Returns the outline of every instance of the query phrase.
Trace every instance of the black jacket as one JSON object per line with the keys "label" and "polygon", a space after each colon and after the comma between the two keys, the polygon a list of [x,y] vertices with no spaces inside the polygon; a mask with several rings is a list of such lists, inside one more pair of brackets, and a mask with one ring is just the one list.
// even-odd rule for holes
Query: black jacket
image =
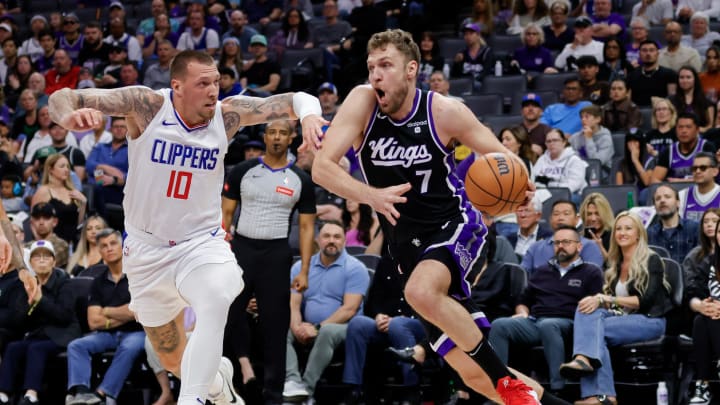
{"label": "black jacket", "polygon": [[13,270],[0,276],[0,326],[1,334],[11,340],[15,340],[21,337],[23,333],[23,327],[26,314],[16,303],[28,300],[22,283],[19,279],[17,271]]}
{"label": "black jacket", "polygon": [[416,314],[407,303],[403,294],[405,282],[407,281],[407,276],[399,273],[390,258],[383,256],[379,262],[368,290],[367,297],[364,307],[364,314],[369,317],[374,318],[377,314],[382,313],[392,317],[401,316],[411,317]]}
{"label": "black jacket", "polygon": [[[639,297],[639,307],[636,313],[645,315],[649,317],[662,317],[674,307],[670,297],[670,293],[663,284],[664,276],[664,264],[657,254],[652,253],[648,260],[648,268],[649,276],[648,285],[642,296],[635,287],[633,283],[629,283],[627,287],[629,295]],[[610,289],[613,296],[618,281],[617,277],[610,281]]]}

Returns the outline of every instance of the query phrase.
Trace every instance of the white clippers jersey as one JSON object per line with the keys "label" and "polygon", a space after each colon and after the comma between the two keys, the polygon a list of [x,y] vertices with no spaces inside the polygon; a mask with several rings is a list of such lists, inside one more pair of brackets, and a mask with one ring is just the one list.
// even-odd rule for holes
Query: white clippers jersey
{"label": "white clippers jersey", "polygon": [[190,128],[182,120],[172,105],[172,93],[169,88],[157,91],[165,97],[162,107],[139,138],[129,141],[129,170],[124,192],[125,227],[128,233],[143,232],[139,236],[147,238],[149,233],[160,244],[171,245],[205,234],[225,233],[220,228],[222,219],[221,200],[224,172],[223,162],[228,145],[220,104],[218,101],[214,118],[206,125]]}

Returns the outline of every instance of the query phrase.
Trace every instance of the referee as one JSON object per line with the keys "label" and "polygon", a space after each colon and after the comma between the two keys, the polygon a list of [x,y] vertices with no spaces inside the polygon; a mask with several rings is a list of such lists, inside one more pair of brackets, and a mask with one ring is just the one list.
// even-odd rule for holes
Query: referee
{"label": "referee", "polygon": [[[246,310],[249,300],[255,296],[259,313],[260,327],[263,336],[264,384],[263,395],[267,404],[281,404],[286,365],[286,342],[290,319],[290,271],[292,263],[292,254],[288,241],[292,212],[297,209],[299,213],[301,272],[292,282],[292,287],[301,291],[306,290],[309,265],[312,250],[316,209],[312,179],[287,158],[293,131],[289,121],[276,121],[267,125],[264,137],[266,151],[263,156],[242,162],[230,171],[223,189],[222,206],[224,225],[232,237],[231,246],[244,273],[245,288],[232,305],[228,317],[225,336],[233,355],[240,360],[244,384],[250,383],[254,375],[248,359],[250,346]],[[233,234],[230,229],[234,212],[240,205],[240,214]]]}

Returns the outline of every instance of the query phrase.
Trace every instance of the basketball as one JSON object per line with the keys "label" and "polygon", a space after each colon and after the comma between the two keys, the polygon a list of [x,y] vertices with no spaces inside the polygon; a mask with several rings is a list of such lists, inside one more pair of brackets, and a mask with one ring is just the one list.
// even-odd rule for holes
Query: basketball
{"label": "basketball", "polygon": [[465,189],[467,197],[476,209],[491,216],[498,216],[514,212],[517,208],[525,202],[528,182],[527,172],[516,159],[511,158],[503,153],[490,153],[478,157],[468,170],[465,180]]}

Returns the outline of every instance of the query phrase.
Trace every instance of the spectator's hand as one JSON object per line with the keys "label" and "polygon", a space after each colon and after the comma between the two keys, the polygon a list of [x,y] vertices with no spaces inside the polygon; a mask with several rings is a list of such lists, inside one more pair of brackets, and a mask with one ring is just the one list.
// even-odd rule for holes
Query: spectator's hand
{"label": "spectator's hand", "polygon": [[249,300],[246,310],[249,313],[254,314],[258,314],[258,309],[257,302],[256,298],[253,298]]}
{"label": "spectator's hand", "polygon": [[390,224],[394,226],[397,222],[396,220],[400,215],[394,205],[407,202],[407,198],[403,196],[406,193],[411,190],[412,186],[408,183],[382,188],[372,188],[368,204],[378,213],[384,215]]}
{"label": "spectator's hand", "polygon": [[154,40],[158,43],[162,40],[164,39],[164,34],[160,31],[156,30],[153,34],[153,36]]}
{"label": "spectator's hand", "polygon": [[540,156],[544,153],[542,146],[537,144],[532,144],[531,147],[532,151],[539,157]]}
{"label": "spectator's hand", "polygon": [[83,108],[76,110],[62,118],[59,124],[68,130],[81,132],[90,130],[100,124],[97,124],[103,120],[103,113],[98,110],[91,108]]}
{"label": "spectator's hand", "polygon": [[20,82],[16,74],[14,73],[13,73],[9,75],[7,79],[9,85],[14,89],[18,89],[20,86]]}
{"label": "spectator's hand", "polygon": [[658,153],[651,144],[646,144],[647,153],[652,156],[657,156]]}
{"label": "spectator's hand", "polygon": [[83,205],[87,203],[87,198],[81,191],[74,189],[69,192],[69,194],[72,200],[75,200],[79,202]]}
{"label": "spectator's hand", "polygon": [[388,315],[379,313],[381,314],[376,314],[375,321],[377,330],[383,333],[387,333],[391,319]]}
{"label": "spectator's hand", "polygon": [[306,273],[301,272],[294,278],[291,284],[291,287],[296,290],[296,291],[301,292],[305,291],[308,287],[308,278]]}
{"label": "spectator's hand", "polygon": [[[102,176],[98,177],[96,177],[96,182],[100,183],[101,185],[105,187],[114,185],[114,178],[111,176],[107,174],[103,174]],[[97,180],[101,180],[101,183]]]}
{"label": "spectator's hand", "polygon": [[464,57],[465,56],[461,53],[457,53],[454,58],[454,62],[458,63],[463,61]]}
{"label": "spectator's hand", "polygon": [[308,344],[316,337],[318,332],[312,324],[306,322],[302,322],[291,330],[296,339],[302,344]]}
{"label": "spectator's hand", "polygon": [[580,300],[578,304],[578,311],[584,314],[589,314],[595,311],[599,306],[599,301],[598,297],[602,294],[596,294],[598,295],[588,296]]}
{"label": "spectator's hand", "polygon": [[352,48],[352,39],[346,39],[342,44],[342,48],[347,51],[350,51]]}
{"label": "spectator's hand", "polygon": [[320,149],[323,135],[323,126],[328,125],[329,122],[318,115],[312,114],[307,116],[301,121],[302,129],[303,141],[297,151],[304,151],[309,149]]}
{"label": "spectator's hand", "polygon": [[592,139],[593,133],[592,128],[588,126],[583,126],[581,131],[583,135],[586,139]]}
{"label": "spectator's hand", "polygon": [[269,17],[262,17],[259,21],[260,24],[264,26],[268,24],[271,21]]}

